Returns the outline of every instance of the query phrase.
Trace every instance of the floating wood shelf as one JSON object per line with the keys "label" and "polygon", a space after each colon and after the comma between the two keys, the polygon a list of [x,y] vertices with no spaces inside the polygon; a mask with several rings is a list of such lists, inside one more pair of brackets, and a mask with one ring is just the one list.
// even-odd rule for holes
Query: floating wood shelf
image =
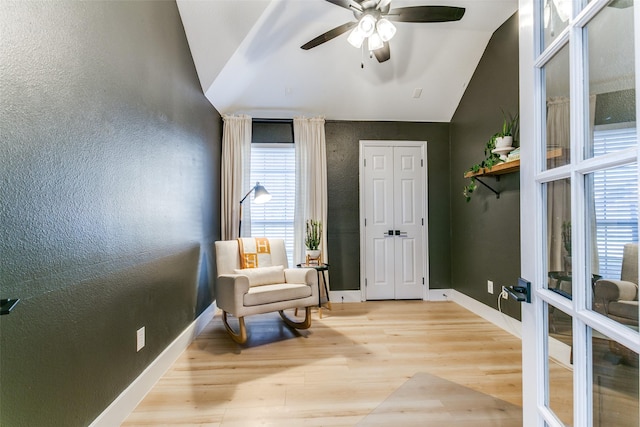
{"label": "floating wood shelf", "polygon": [[[482,176],[496,176],[518,171],[520,166],[520,160],[518,159],[509,162],[501,163],[490,168],[484,168],[477,172],[473,172],[469,171],[465,173],[464,177],[467,178]],[[557,158],[563,156],[563,151],[560,147],[556,149],[550,150],[547,153],[547,159]]]}
{"label": "floating wood shelf", "polygon": [[[477,172],[468,171],[464,175],[465,178],[475,177],[476,181],[484,186],[495,194],[496,198],[500,198],[500,192],[496,190],[486,183],[481,180],[480,177],[491,176],[495,176],[497,181],[501,175],[518,171],[520,167],[520,159],[512,161],[501,163],[490,168],[484,168]],[[560,157],[564,154],[561,148],[547,150],[547,159],[551,159]]]}

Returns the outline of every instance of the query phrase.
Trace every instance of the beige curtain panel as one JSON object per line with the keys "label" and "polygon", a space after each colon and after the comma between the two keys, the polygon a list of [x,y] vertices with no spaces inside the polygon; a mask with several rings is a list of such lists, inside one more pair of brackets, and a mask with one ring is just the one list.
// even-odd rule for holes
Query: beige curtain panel
{"label": "beige curtain panel", "polygon": [[[240,205],[240,200],[250,188],[249,182],[252,120],[248,115],[232,116],[224,115],[224,119],[222,146],[221,185],[221,240],[230,240],[238,237]],[[245,208],[243,225],[243,229],[250,227],[250,223],[247,219],[249,210]]]}
{"label": "beige curtain panel", "polygon": [[325,127],[325,120],[321,117],[312,118],[296,117],[294,121],[294,137],[296,153],[296,208],[294,217],[295,227],[294,260],[305,260],[305,251],[304,240],[306,219],[321,220],[323,228],[321,244],[322,258],[324,263],[328,263],[327,232],[327,181]]}

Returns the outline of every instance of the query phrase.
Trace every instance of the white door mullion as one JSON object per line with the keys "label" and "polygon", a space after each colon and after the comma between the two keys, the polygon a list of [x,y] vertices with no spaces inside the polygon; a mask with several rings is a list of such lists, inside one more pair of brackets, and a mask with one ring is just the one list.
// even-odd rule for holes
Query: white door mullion
{"label": "white door mullion", "polygon": [[637,353],[640,353],[640,337],[634,329],[624,326],[613,320],[603,316],[591,310],[587,309],[577,313],[577,317],[579,317],[583,323],[595,330],[596,330],[609,338],[614,340]]}
{"label": "white door mullion", "polygon": [[[571,102],[571,190],[572,270],[573,282],[572,302],[575,312],[586,308],[585,285],[587,281],[587,272],[592,270],[587,267],[586,240],[586,227],[585,181],[583,175],[575,168],[585,157],[586,138],[590,138],[588,131],[590,125],[588,121],[589,114],[588,91],[589,77],[588,73],[586,37],[581,27],[572,27],[570,33],[570,80]],[[580,316],[572,315],[574,387],[574,425],[589,427],[593,425],[592,405],[591,335]]]}
{"label": "white door mullion", "polygon": [[[543,185],[536,182],[536,176],[542,169],[545,153],[539,141],[544,141],[544,134],[542,130],[545,114],[545,105],[544,94],[542,90],[544,77],[542,65],[537,66],[533,63],[542,50],[541,26],[536,24],[542,21],[542,4],[533,0],[519,0],[519,20],[520,102],[521,167],[520,172],[521,203],[529,208],[520,209],[521,233],[521,276],[532,281],[532,304],[522,304],[522,308],[523,422],[523,427],[545,427],[545,418],[546,376],[545,362],[547,341],[542,330],[536,323],[541,319],[544,323],[544,301],[538,296],[538,292],[543,286],[544,274],[539,267],[543,261],[543,243],[539,231],[545,218],[539,213],[544,202]],[[523,226],[530,223],[531,227]]]}
{"label": "white door mullion", "polygon": [[[640,87],[640,73],[637,71],[640,70],[640,7],[634,7],[634,37],[635,71],[636,69],[635,78],[635,85],[636,89]],[[640,143],[637,146],[636,159],[638,182],[638,188],[640,189]],[[640,131],[637,125],[640,121],[640,108],[636,108],[636,140],[640,141]],[[638,90],[636,90],[636,105],[640,105],[640,94]],[[640,355],[640,344],[633,349]],[[639,207],[640,205],[640,190],[639,192],[638,196]],[[640,388],[640,374],[638,380],[639,390]],[[639,413],[638,417],[640,420],[640,404],[638,410]],[[623,345],[628,340],[622,341]],[[634,0],[634,4],[638,2]],[[639,308],[638,307],[640,313],[640,306]]]}

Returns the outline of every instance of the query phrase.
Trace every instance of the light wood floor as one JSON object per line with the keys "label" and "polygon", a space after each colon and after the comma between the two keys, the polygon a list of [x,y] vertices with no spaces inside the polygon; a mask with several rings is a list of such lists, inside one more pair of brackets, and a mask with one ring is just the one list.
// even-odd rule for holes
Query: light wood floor
{"label": "light wood floor", "polygon": [[244,347],[233,343],[225,332],[218,314],[128,418],[124,425],[250,426],[255,425],[304,426],[354,426],[417,372],[428,373],[521,406],[521,344],[518,339],[452,302],[390,301],[333,305],[333,311],[323,310],[322,320],[315,311],[312,327],[306,331],[293,331],[284,325],[277,313],[246,318],[250,339]]}

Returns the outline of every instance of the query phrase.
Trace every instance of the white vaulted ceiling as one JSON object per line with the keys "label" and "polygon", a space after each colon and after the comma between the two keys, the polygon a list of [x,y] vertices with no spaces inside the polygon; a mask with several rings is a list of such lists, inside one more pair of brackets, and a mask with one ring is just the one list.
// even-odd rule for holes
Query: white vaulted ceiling
{"label": "white vaulted ceiling", "polygon": [[[383,64],[347,43],[347,33],[308,51],[300,49],[301,45],[330,29],[355,19],[350,11],[322,0],[178,0],[178,6],[203,91],[212,104],[223,114],[245,113],[254,117],[273,118],[290,118],[297,115],[320,115],[337,120],[376,120],[449,122],[493,32],[516,11],[518,0],[392,0],[391,8],[426,5],[441,5],[463,7],[467,10],[461,21],[446,23],[396,23],[397,33],[390,42],[391,59]],[[416,89],[421,89],[421,97],[413,98]]]}

